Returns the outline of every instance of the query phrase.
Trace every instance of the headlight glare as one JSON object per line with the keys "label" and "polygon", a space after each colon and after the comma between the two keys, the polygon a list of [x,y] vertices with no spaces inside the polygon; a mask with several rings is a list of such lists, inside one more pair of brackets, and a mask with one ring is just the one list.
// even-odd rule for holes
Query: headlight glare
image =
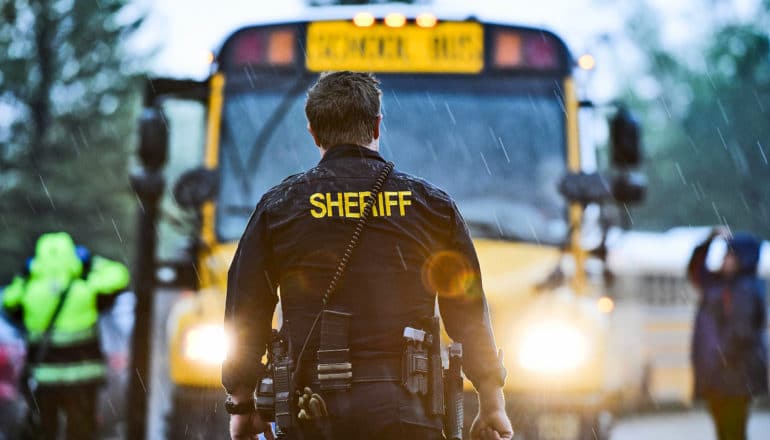
{"label": "headlight glare", "polygon": [[205,324],[190,328],[186,333],[184,339],[184,354],[188,359],[199,362],[212,365],[217,365],[222,363],[226,356],[229,343],[228,339],[225,334],[223,326],[211,324]]}
{"label": "headlight glare", "polygon": [[578,327],[560,322],[543,322],[528,328],[524,333],[518,353],[518,362],[523,368],[535,372],[550,374],[566,372],[578,368],[588,360],[589,344],[586,336]]}

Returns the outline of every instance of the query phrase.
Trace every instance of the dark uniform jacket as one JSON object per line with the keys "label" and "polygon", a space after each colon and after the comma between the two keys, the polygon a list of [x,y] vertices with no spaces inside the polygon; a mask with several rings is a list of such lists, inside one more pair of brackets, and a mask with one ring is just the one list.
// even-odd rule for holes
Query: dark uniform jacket
{"label": "dark uniform jacket", "polygon": [[[330,301],[330,309],[351,313],[350,344],[354,375],[357,361],[376,359],[401,359],[403,330],[434,314],[436,294],[444,324],[450,337],[464,345],[464,373],[476,386],[482,379],[491,377],[502,384],[504,373],[497,356],[476,254],[467,229],[453,201],[445,192],[420,179],[394,170],[386,182],[340,284]],[[272,318],[280,289],[282,315],[296,356],[321,308],[321,300],[352,233],[363,203],[385,163],[377,152],[355,145],[340,145],[330,149],[316,167],[286,179],[263,196],[245,230],[229,271],[225,323],[234,340],[222,373],[223,384],[230,392],[240,385],[254,389],[261,371],[258,366],[269,342]],[[303,356],[306,365],[314,363],[318,342],[316,336]]]}
{"label": "dark uniform jacket", "polygon": [[705,266],[710,240],[697,247],[693,253],[689,267],[689,277],[701,294],[694,327],[691,356],[694,370],[694,397],[699,398],[726,397],[756,397],[768,393],[768,364],[766,298],[764,281],[756,277],[759,258],[760,242],[749,234],[736,234],[728,244],[738,258],[740,269],[735,277],[728,278],[709,271]]}

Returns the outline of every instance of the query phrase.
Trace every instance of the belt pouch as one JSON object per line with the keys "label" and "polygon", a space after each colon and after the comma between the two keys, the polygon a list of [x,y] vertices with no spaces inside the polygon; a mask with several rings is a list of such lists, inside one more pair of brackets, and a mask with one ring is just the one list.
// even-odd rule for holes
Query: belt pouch
{"label": "belt pouch", "polygon": [[317,372],[321,390],[349,390],[352,385],[352,368],[349,345],[349,323],[352,315],[347,313],[329,310],[323,310],[321,318],[321,329],[319,349],[317,354],[318,358]]}

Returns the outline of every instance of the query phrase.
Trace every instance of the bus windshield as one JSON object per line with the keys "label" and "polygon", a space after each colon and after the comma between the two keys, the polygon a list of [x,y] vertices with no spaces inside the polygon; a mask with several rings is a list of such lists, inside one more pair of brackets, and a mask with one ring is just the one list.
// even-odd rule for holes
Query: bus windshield
{"label": "bus windshield", "polygon": [[[383,94],[383,124],[380,143],[380,154],[394,162],[399,170],[418,176],[447,191],[456,201],[475,238],[505,239],[547,244],[561,244],[567,236],[566,206],[557,189],[557,183],[566,170],[565,118],[558,83],[552,79],[515,77],[488,78],[474,77],[381,75]],[[261,81],[255,77],[228,82],[223,113],[220,163],[221,183],[217,206],[217,235],[221,241],[238,240],[256,204],[264,192],[288,176],[316,166],[319,156],[306,127],[304,111],[304,92],[315,77],[300,77]]]}

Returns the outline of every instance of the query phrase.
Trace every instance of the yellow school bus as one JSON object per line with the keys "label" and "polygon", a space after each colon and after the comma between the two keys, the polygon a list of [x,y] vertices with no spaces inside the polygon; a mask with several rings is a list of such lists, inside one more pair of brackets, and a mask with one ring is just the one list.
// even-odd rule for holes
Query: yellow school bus
{"label": "yellow school bus", "polygon": [[[320,72],[328,70],[375,71],[384,88],[381,154],[403,170],[440,186],[454,197],[471,231],[478,253],[497,343],[503,350],[508,375],[505,390],[515,429],[530,438],[606,438],[609,411],[616,398],[634,393],[634,353],[613,328],[614,303],[585,268],[589,255],[581,244],[584,206],[591,200],[580,181],[563,179],[592,169],[592,146],[579,144],[579,104],[573,72],[576,63],[562,39],[544,29],[480,20],[467,16],[447,16],[406,5],[311,8],[306,18],[242,27],[227,37],[212,58],[211,75],[204,81],[151,80],[144,105],[159,112],[168,123],[174,176],[187,166],[196,169],[181,174],[173,192],[177,202],[166,208],[191,214],[193,227],[187,231],[195,271],[193,292],[181,297],[167,318],[169,373],[174,389],[169,424],[171,438],[224,436],[220,372],[227,342],[222,327],[227,269],[245,225],[262,194],[285,177],[314,166],[318,160],[304,117],[305,92]],[[468,387],[467,416],[475,414],[473,394]]]}

